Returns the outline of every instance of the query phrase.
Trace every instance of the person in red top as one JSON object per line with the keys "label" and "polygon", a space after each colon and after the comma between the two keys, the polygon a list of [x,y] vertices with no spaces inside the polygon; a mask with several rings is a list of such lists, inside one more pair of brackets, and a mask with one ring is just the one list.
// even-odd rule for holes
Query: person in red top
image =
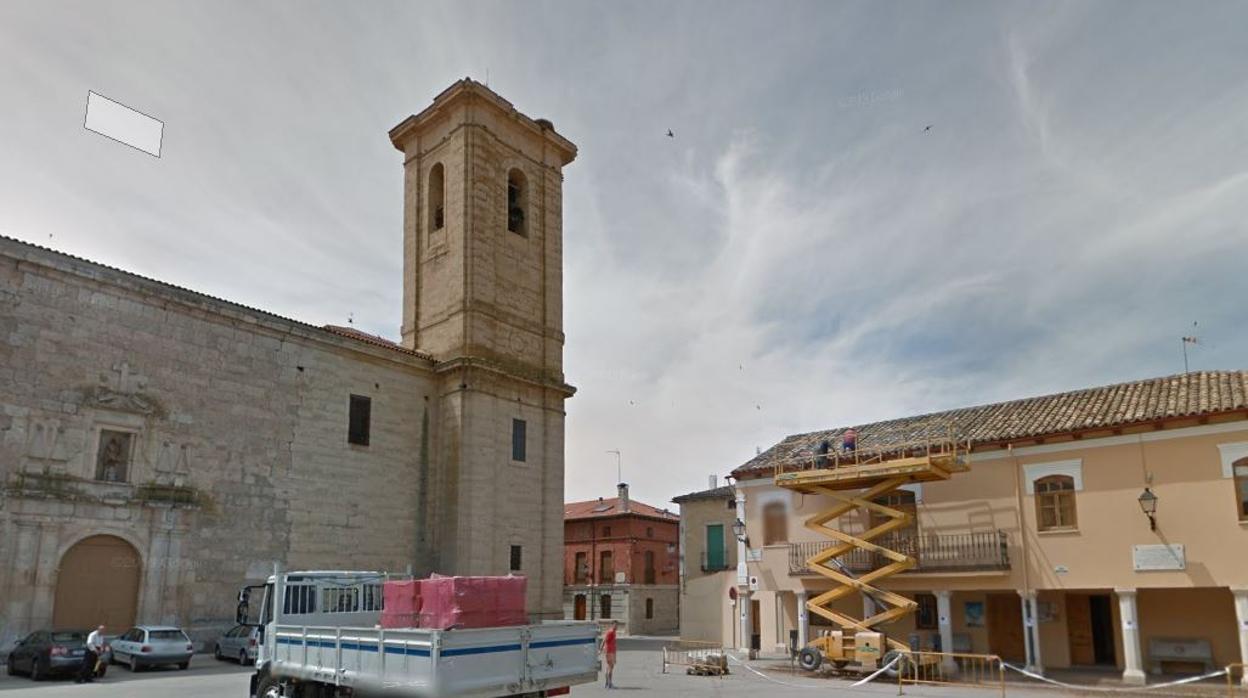
{"label": "person in red top", "polygon": [[607,667],[605,681],[605,687],[609,689],[613,689],[613,670],[616,662],[617,644],[617,629],[618,623],[613,620],[603,638],[602,647]]}

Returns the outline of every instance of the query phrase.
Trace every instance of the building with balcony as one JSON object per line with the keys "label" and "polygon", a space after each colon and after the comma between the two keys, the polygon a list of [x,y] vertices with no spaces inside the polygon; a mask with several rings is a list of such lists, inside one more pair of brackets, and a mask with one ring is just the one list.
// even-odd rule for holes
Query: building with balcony
{"label": "building with balcony", "polygon": [[621,633],[638,635],[675,633],[679,625],[678,561],[679,557],[679,515],[629,498],[628,484],[620,483],[616,498],[567,503],[565,509],[564,609],[566,618],[581,620],[617,620]]}
{"label": "building with balcony", "polygon": [[[943,481],[907,485],[878,503],[913,514],[913,521],[875,541],[914,558],[914,566],[880,584],[917,602],[916,613],[883,628],[891,637],[923,649],[992,654],[1036,668],[1099,667],[1122,672],[1124,681],[1141,684],[1149,673],[1186,672],[1248,660],[1248,469],[1248,372],[1202,372],[1114,385],[854,426],[857,451],[884,450],[952,427],[969,442],[968,470]],[[819,461],[831,464],[847,452],[841,439],[849,426],[791,436],[735,469],[735,514],[744,522],[744,540],[738,543],[737,589],[742,609],[721,639],[745,650],[746,635],[760,652],[782,652],[832,627],[806,609],[806,601],[832,588],[832,581],[809,571],[806,560],[830,541],[803,525],[808,518],[830,506],[827,496],[797,493],[773,484],[777,467]],[[857,535],[877,525],[874,513],[849,515],[829,525]],[[849,572],[857,575],[880,566],[874,552],[857,549],[843,560]],[[856,617],[870,616],[872,601],[854,593],[841,610]],[[700,534],[686,526],[686,540],[691,546]]]}
{"label": "building with balcony", "polygon": [[736,646],[734,616],[737,552],[733,528],[736,518],[735,489],[730,486],[719,486],[716,477],[712,476],[709,489],[676,497],[671,501],[680,506],[680,635],[683,640],[722,642],[726,636],[731,639],[730,646]]}

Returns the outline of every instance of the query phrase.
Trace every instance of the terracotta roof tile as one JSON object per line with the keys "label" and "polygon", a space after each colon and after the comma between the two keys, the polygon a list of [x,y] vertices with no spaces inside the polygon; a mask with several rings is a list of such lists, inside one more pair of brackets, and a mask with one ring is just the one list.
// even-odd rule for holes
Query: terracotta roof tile
{"label": "terracotta roof tile", "polygon": [[604,499],[565,503],[565,520],[610,517],[625,515],[634,515],[676,521],[680,520],[678,515],[635,500],[629,499],[629,512],[621,511],[619,498]]}
{"label": "terracotta roof tile", "polygon": [[[1248,371],[1210,371],[1182,374],[927,414],[855,426],[859,448],[875,449],[944,435],[949,425],[976,444],[1004,443],[1067,433],[1111,428],[1175,418],[1205,416],[1239,411],[1248,412]],[[826,439],[833,448],[840,448],[840,437],[850,425],[790,436],[732,471],[737,478],[771,470],[777,460],[788,458],[805,449],[813,450]]]}

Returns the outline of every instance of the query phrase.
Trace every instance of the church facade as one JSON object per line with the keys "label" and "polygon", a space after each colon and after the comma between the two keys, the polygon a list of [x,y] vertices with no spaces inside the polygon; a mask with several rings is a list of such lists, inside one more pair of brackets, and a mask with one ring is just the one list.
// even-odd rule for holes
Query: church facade
{"label": "church facade", "polygon": [[131,623],[177,623],[204,640],[231,623],[238,587],[265,578],[277,563],[288,569],[368,569],[459,574],[527,574],[530,612],[534,618],[561,618],[564,401],[574,393],[562,374],[562,170],[577,152],[546,120],[528,118],[486,87],[465,78],[438,95],[430,107],[393,128],[389,138],[404,157],[404,304],[400,343],[338,327],[316,327],[8,238],[0,244],[0,649],[35,628],[105,624],[115,633]]}

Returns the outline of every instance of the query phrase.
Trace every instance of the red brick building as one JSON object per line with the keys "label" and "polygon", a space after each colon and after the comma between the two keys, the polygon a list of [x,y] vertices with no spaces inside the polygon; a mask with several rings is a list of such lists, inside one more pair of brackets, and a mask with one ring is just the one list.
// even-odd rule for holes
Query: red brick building
{"label": "red brick building", "polygon": [[567,619],[618,620],[622,632],[632,634],[659,634],[677,631],[679,626],[679,515],[629,498],[627,484],[619,484],[616,498],[567,503],[565,509],[564,609]]}

